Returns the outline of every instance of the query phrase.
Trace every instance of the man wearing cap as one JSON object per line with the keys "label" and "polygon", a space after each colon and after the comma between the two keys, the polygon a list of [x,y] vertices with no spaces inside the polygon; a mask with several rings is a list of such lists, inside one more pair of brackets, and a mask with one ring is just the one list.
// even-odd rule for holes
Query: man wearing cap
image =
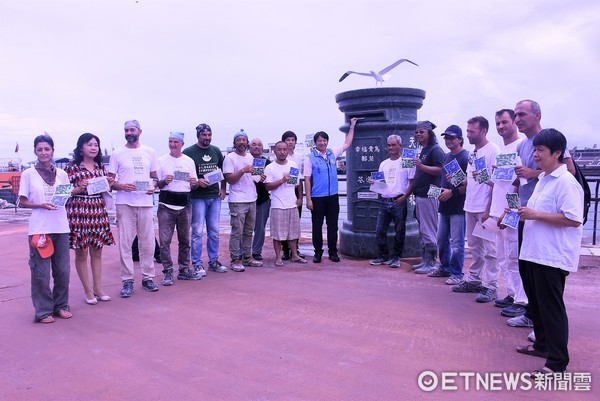
{"label": "man wearing cap", "polygon": [[478,161],[483,158],[491,179],[492,166],[496,164],[496,156],[500,151],[498,146],[487,139],[487,134],[489,127],[489,121],[480,115],[467,120],[467,136],[470,144],[474,145],[474,149],[470,156],[466,174],[467,178],[467,185],[464,209],[466,213],[466,230],[468,246],[471,252],[472,260],[467,279],[452,287],[453,292],[466,293],[479,293],[475,300],[481,303],[491,302],[497,298],[498,280],[499,270],[496,255],[496,247],[495,242],[477,235],[475,231],[480,229],[482,224],[489,218],[489,214],[491,202],[493,181],[489,179],[481,184],[475,179]]}
{"label": "man wearing cap", "polygon": [[417,127],[415,133],[415,138],[422,148],[418,157],[414,159],[416,169],[413,184],[409,190],[415,195],[415,209],[419,226],[419,230],[422,246],[422,262],[412,266],[413,270],[420,269],[423,274],[435,270],[437,254],[437,231],[439,200],[434,198],[429,198],[427,194],[431,185],[440,186],[441,175],[444,157],[444,153],[438,144],[434,131],[436,125],[426,120],[417,122]]}
{"label": "man wearing cap", "polygon": [[196,127],[197,143],[183,150],[183,154],[187,155],[194,161],[198,178],[197,187],[191,191],[192,213],[191,259],[194,271],[202,276],[206,275],[202,260],[202,247],[204,227],[206,223],[207,238],[206,242],[209,270],[224,274],[228,269],[218,261],[219,243],[219,226],[221,203],[226,194],[226,184],[224,179],[214,182],[206,178],[205,174],[214,174],[222,170],[224,158],[219,148],[211,144],[212,138],[212,129],[208,124],[202,123]]}
{"label": "man wearing cap", "polygon": [[[371,183],[371,191],[380,193],[380,204],[377,218],[376,233],[378,243],[379,257],[370,261],[370,265],[374,266],[388,264],[393,268],[399,268],[405,240],[408,191],[415,173],[415,168],[403,168],[401,156],[402,148],[402,138],[398,135],[390,135],[387,139],[387,150],[390,157],[380,163],[378,172],[384,172],[384,181],[376,181]],[[393,252],[389,254],[387,233],[389,225],[393,220],[395,232]]]}
{"label": "man wearing cap", "polygon": [[[438,269],[430,272],[427,276],[449,278],[445,281],[447,285],[456,285],[462,281],[465,249],[465,217],[464,208],[466,185],[464,181],[456,187],[451,182],[451,175],[442,174],[441,183],[441,193],[439,197],[438,242],[440,264]],[[456,125],[450,125],[442,135],[449,151],[446,155],[443,164],[446,165],[455,159],[462,171],[466,171],[468,163],[468,153],[463,147],[464,141],[461,128]],[[416,273],[420,273],[420,269],[416,269]]]}
{"label": "man wearing cap", "polygon": [[[225,179],[230,185],[228,202],[230,211],[231,230],[229,246],[231,261],[230,267],[233,271],[240,272],[244,271],[246,266],[261,267],[263,263],[254,259],[252,255],[252,244],[253,232],[256,220],[256,206],[257,194],[256,187],[252,178],[253,166],[253,156],[247,153],[248,145],[248,137],[243,129],[235,134],[233,140],[234,150],[225,157],[223,164],[223,172]],[[240,243],[243,254],[240,256]]]}
{"label": "man wearing cap", "polygon": [[[265,230],[267,221],[270,215],[271,200],[268,192],[265,187],[266,174],[264,173],[259,175],[253,175],[252,177],[255,183],[257,193],[256,208],[256,215],[252,245],[252,257],[258,261],[262,260],[262,251],[265,239]],[[262,154],[264,149],[262,140],[255,138],[250,141],[249,150],[250,154],[256,159],[261,159],[265,160],[265,168],[272,162]]]}
{"label": "man wearing cap", "polygon": [[158,287],[153,281],[155,274],[153,259],[155,238],[153,224],[153,195],[158,181],[157,174],[158,162],[153,149],[140,143],[139,138],[142,132],[139,122],[135,120],[128,120],[124,125],[126,144],[114,151],[110,158],[108,175],[115,179],[112,189],[116,190],[116,208],[121,266],[121,277],[123,284],[120,297],[126,298],[131,296],[133,292],[134,272],[131,245],[136,235],[138,236],[140,259],[140,265],[142,272],[142,287],[151,292],[158,291]]}
{"label": "man wearing cap", "polygon": [[177,280],[200,280],[202,276],[198,273],[190,270],[190,238],[191,210],[190,191],[197,187],[197,177],[195,164],[193,160],[181,152],[184,144],[184,132],[170,132],[168,145],[170,152],[158,158],[158,175],[159,201],[157,213],[160,245],[160,258],[163,265],[163,275],[162,285],[169,286],[173,284],[173,262],[171,256],[171,243],[174,231],[177,230],[178,246],[178,264],[179,268]]}

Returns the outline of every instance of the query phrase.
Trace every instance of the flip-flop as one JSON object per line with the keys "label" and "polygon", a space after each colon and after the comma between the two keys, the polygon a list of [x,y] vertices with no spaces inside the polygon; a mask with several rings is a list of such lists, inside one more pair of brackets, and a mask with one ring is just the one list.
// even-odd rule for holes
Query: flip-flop
{"label": "flip-flop", "polygon": [[45,324],[54,323],[55,321],[55,320],[52,315],[48,315],[36,321],[39,323]]}
{"label": "flip-flop", "polygon": [[522,354],[544,358],[544,359],[548,358],[548,353],[537,350],[532,346],[534,345],[528,344],[530,345],[522,346],[518,346],[516,349],[517,352]]}
{"label": "flip-flop", "polygon": [[542,367],[544,368],[533,370],[530,375],[531,379],[538,380],[542,380],[553,379],[556,375],[560,373],[565,373],[563,372],[556,372],[546,367]]}
{"label": "flip-flop", "polygon": [[290,261],[294,263],[305,264],[308,262],[304,259],[300,258],[299,259],[291,260]]}
{"label": "flip-flop", "polygon": [[70,319],[73,315],[71,312],[65,309],[62,309],[55,313],[56,316],[63,319]]}
{"label": "flip-flop", "polygon": [[274,265],[277,267],[284,267],[284,263],[283,261],[279,262],[275,261],[277,262],[274,262]]}

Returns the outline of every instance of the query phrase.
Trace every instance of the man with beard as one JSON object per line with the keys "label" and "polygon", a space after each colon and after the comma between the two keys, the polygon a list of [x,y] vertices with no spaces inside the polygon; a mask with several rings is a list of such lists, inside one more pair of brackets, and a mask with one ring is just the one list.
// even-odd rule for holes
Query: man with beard
{"label": "man with beard", "polygon": [[467,241],[472,256],[472,260],[467,279],[452,287],[453,292],[464,293],[479,293],[475,300],[481,303],[491,302],[497,298],[498,283],[497,278],[499,273],[496,252],[495,242],[477,236],[474,232],[477,226],[483,224],[489,217],[493,182],[489,179],[480,183],[475,179],[478,164],[483,162],[489,173],[495,162],[496,156],[499,152],[499,147],[487,139],[489,124],[488,120],[481,116],[477,116],[467,120],[467,137],[470,144],[474,145],[475,149],[470,155],[466,174],[467,178],[466,197],[464,207],[466,214],[466,227]]}
{"label": "man with beard", "polygon": [[139,138],[142,132],[139,122],[135,120],[127,120],[124,125],[126,144],[115,150],[111,156],[107,175],[115,179],[112,189],[116,190],[116,208],[121,268],[121,277],[123,284],[120,296],[124,298],[130,297],[133,293],[134,269],[131,246],[136,235],[138,236],[140,259],[140,265],[142,272],[142,287],[151,292],[158,291],[158,287],[153,281],[155,270],[153,260],[154,244],[155,240],[153,224],[153,194],[158,182],[157,176],[158,162],[153,149],[140,143]]}
{"label": "man with beard", "polygon": [[[225,157],[223,164],[223,172],[225,179],[230,185],[230,191],[228,200],[230,213],[231,230],[229,246],[231,261],[231,270],[238,272],[243,272],[246,266],[261,267],[263,263],[254,259],[252,255],[252,240],[256,219],[256,210],[257,190],[251,175],[254,169],[253,164],[254,157],[247,153],[248,145],[248,135],[242,130],[235,134],[233,140],[234,150]],[[240,243],[243,251],[240,256]]]}
{"label": "man with beard", "polygon": [[191,191],[192,213],[191,261],[195,272],[202,276],[207,276],[202,261],[202,244],[204,227],[206,223],[207,238],[206,243],[208,258],[208,269],[220,273],[227,273],[227,268],[218,261],[219,241],[219,226],[221,203],[226,194],[226,185],[224,179],[219,182],[211,183],[204,175],[223,169],[223,156],[219,148],[211,144],[213,132],[209,124],[201,123],[196,127],[197,137],[197,143],[183,150],[183,154],[189,156],[195,163],[198,179],[197,188]]}

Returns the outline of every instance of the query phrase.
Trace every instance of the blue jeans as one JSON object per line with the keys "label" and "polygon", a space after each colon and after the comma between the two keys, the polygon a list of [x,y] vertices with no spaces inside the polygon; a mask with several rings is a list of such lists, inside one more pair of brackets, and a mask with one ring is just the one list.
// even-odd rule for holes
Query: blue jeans
{"label": "blue jeans", "polygon": [[202,264],[201,258],[202,256],[202,244],[204,227],[206,223],[207,239],[206,243],[209,263],[217,260],[219,248],[219,226],[221,203],[221,199],[218,197],[207,199],[192,199],[192,222],[191,226],[192,230],[191,253],[192,263],[195,266]]}
{"label": "blue jeans", "polygon": [[448,215],[439,213],[438,222],[438,243],[440,263],[440,270],[451,273],[452,277],[463,279],[463,271],[465,248],[465,234],[466,228],[465,215],[461,214],[454,214]]}
{"label": "blue jeans", "polygon": [[407,209],[406,203],[399,205],[395,202],[391,202],[381,201],[378,213],[376,228],[376,233],[378,244],[379,253],[380,257],[386,260],[388,259],[389,253],[387,237],[387,232],[391,221],[393,220],[395,232],[394,241],[394,248],[391,257],[401,258],[405,240]]}

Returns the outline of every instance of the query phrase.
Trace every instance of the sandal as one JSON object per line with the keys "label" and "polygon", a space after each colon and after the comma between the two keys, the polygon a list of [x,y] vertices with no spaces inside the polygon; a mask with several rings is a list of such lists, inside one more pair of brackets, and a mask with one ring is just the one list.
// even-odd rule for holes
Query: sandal
{"label": "sandal", "polygon": [[38,323],[48,324],[50,323],[54,323],[55,321],[55,320],[52,315],[48,315],[42,318],[37,320]]}
{"label": "sandal", "polygon": [[284,262],[282,261],[275,261],[274,264],[277,267],[284,267]]}
{"label": "sandal", "polygon": [[68,319],[72,317],[73,315],[71,312],[65,309],[62,309],[55,313],[55,315],[63,319]]}
{"label": "sandal", "polygon": [[535,349],[532,344],[528,344],[530,345],[522,346],[518,346],[516,349],[517,352],[523,354],[531,356],[535,356],[540,357],[545,359],[549,357],[547,352],[543,352]]}
{"label": "sandal", "polygon": [[304,259],[300,258],[299,259],[291,260],[290,261],[294,263],[305,264],[308,262]]}
{"label": "sandal", "polygon": [[556,372],[546,367],[542,367],[544,368],[533,370],[530,375],[530,378],[536,380],[546,380],[555,378],[555,375],[565,373],[563,372]]}

